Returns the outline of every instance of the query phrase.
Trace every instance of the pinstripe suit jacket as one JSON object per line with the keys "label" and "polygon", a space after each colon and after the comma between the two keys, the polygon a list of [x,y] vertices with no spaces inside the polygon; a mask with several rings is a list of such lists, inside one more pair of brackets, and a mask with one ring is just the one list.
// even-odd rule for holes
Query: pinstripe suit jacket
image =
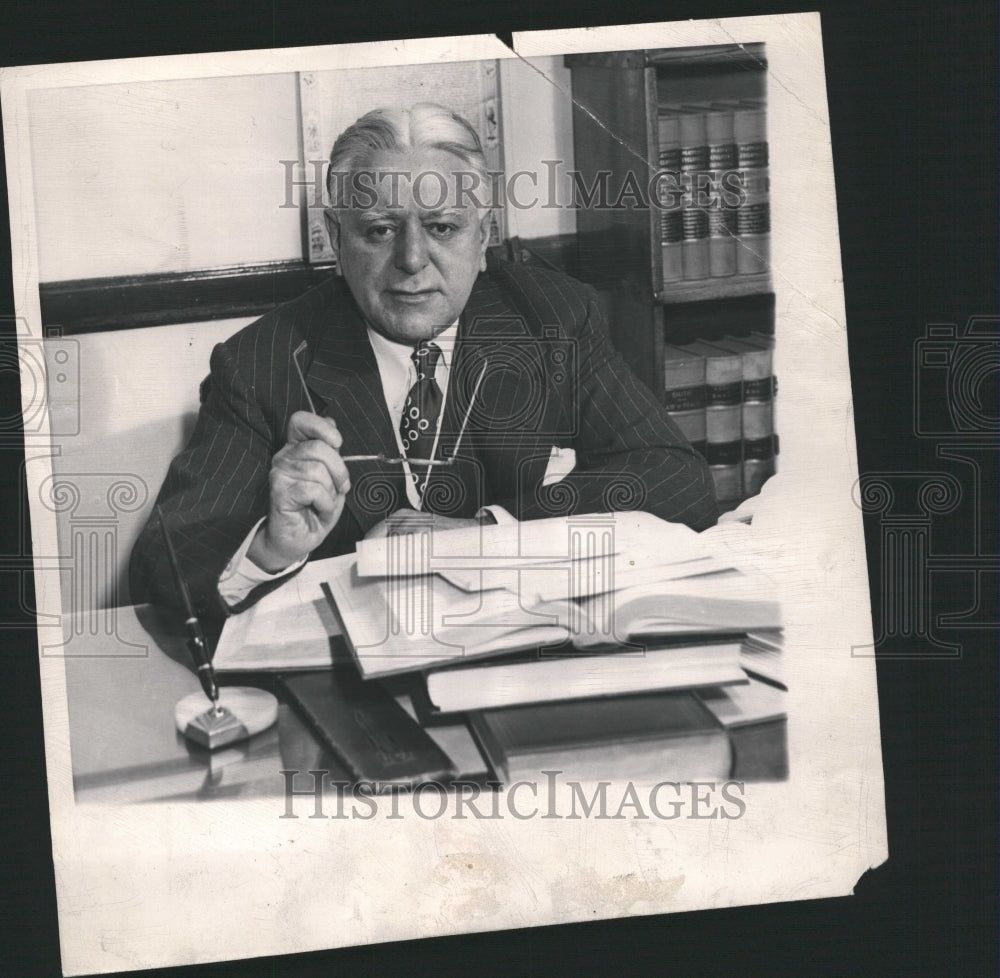
{"label": "pinstripe suit jacket", "polygon": [[[477,378],[488,364],[454,466],[434,470],[424,498],[427,510],[451,516],[472,516],[482,505],[499,504],[522,520],[564,514],[639,509],[701,529],[715,522],[717,511],[710,473],[661,406],[612,349],[593,290],[564,275],[523,265],[500,263],[478,279],[460,321],[439,446],[440,457],[451,454]],[[199,614],[224,613],[216,582],[252,526],[268,511],[270,459],[283,446],[291,413],[309,408],[290,354],[305,339],[305,379],[318,410],[334,418],[343,436],[342,454],[398,453],[376,363],[361,315],[341,279],[332,279],[257,321],[213,350],[210,375],[202,384],[200,413],[190,443],[172,463],[158,498]],[[401,468],[376,462],[351,463],[352,488],[340,520],[311,559],[349,552],[372,526],[407,503]],[[130,569],[133,600],[175,605],[177,601],[155,516],[143,531],[133,551]],[[577,469],[558,484],[541,486],[553,445],[575,449]],[[267,586],[255,590],[246,605],[265,594]]]}

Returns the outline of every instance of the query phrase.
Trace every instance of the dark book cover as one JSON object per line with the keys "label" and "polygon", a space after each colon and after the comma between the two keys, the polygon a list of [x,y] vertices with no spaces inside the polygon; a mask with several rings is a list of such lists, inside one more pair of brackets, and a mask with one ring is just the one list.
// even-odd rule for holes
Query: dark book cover
{"label": "dark book cover", "polygon": [[281,683],[291,701],[325,744],[357,779],[365,781],[415,784],[430,781],[444,781],[456,775],[452,762],[428,734],[380,683],[362,680],[353,667],[339,667],[317,672],[302,672],[281,677]]}
{"label": "dark book cover", "polygon": [[537,776],[543,767],[555,767],[572,777],[579,769],[584,779],[669,777],[680,780],[728,775],[732,756],[727,735],[712,713],[688,690],[528,705],[469,713],[470,726],[497,774],[509,780]]}

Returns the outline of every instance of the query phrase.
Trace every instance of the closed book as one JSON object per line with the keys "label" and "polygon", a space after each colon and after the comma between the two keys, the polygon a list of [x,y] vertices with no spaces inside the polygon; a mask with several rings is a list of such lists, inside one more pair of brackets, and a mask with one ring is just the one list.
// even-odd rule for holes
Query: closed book
{"label": "closed book", "polygon": [[456,772],[450,759],[412,716],[378,682],[365,682],[352,666],[343,666],[316,672],[300,672],[281,677],[281,682],[288,697],[323,743],[356,779],[377,784],[413,784],[450,779]]}
{"label": "closed book", "polygon": [[724,277],[734,275],[737,269],[737,253],[736,248],[738,197],[734,200],[725,189],[737,165],[737,151],[734,134],[734,116],[732,108],[722,105],[712,105],[705,112],[711,194],[708,204],[708,233],[709,273],[711,277]]}
{"label": "closed book", "polygon": [[734,109],[734,137],[737,150],[737,165],[741,173],[744,193],[736,217],[738,241],[737,254],[737,273],[742,274],[759,274],[768,270],[770,263],[770,227],[769,160],[765,108],[762,102],[747,100],[738,103]]}
{"label": "closed book", "polygon": [[684,230],[679,178],[681,167],[680,125],[676,114],[664,110],[658,114],[658,141],[657,166],[660,174],[657,190],[662,270],[662,279],[665,284],[683,279],[683,252]]}
{"label": "closed book", "polygon": [[775,453],[772,357],[772,348],[754,337],[742,338],[726,337],[711,344],[722,350],[741,354],[743,366],[742,397],[742,457],[743,491],[745,496],[758,495],[767,479],[776,472]]}
{"label": "closed book", "polygon": [[786,686],[783,664],[783,633],[781,629],[759,629],[748,631],[743,640],[741,651],[741,661],[744,669],[750,674],[782,687]]}
{"label": "closed book", "polygon": [[717,497],[720,503],[737,502],[743,497],[742,476],[742,354],[722,350],[703,340],[681,345],[683,350],[706,358],[706,458],[713,476]]}
{"label": "closed book", "polygon": [[683,280],[701,280],[709,277],[708,246],[708,210],[700,206],[698,198],[699,184],[708,171],[708,151],[705,115],[702,110],[682,107],[672,109],[678,119],[681,154],[681,178],[684,191],[682,209],[683,245]]}
{"label": "closed book", "polygon": [[442,712],[447,713],[531,703],[744,682],[746,678],[739,663],[743,637],[731,635],[682,640],[634,650],[624,649],[609,653],[554,653],[538,650],[481,662],[429,671],[424,677],[430,702]]}
{"label": "closed book", "polygon": [[728,732],[733,754],[732,779],[742,781],[774,781],[787,779],[788,769],[786,691],[753,679],[749,683],[739,686],[699,690],[697,695]]}
{"label": "closed book", "polygon": [[671,417],[694,448],[704,456],[706,451],[706,414],[707,394],[704,356],[667,344],[664,348],[664,404]]}
{"label": "closed book", "polygon": [[558,771],[563,781],[629,780],[642,783],[669,781],[720,780],[728,777],[731,766],[731,749],[725,730],[693,692],[675,691],[511,707],[471,713],[469,724],[496,775],[507,782],[545,782],[544,771]]}

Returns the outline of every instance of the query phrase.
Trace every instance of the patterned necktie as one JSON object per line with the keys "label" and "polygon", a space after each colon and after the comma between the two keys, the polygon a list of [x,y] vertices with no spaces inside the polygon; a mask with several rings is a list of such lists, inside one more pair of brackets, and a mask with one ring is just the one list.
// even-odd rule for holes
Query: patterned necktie
{"label": "patterned necktie", "polygon": [[[443,397],[434,375],[442,351],[435,343],[421,343],[414,351],[411,357],[416,368],[417,378],[407,395],[400,424],[400,431],[404,453],[409,458],[431,459],[440,417]],[[423,494],[431,470],[429,466],[418,466],[411,473],[419,493]]]}

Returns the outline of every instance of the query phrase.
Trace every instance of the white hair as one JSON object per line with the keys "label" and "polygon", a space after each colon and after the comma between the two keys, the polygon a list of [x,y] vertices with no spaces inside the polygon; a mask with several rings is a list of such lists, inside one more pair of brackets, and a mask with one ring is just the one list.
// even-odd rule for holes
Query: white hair
{"label": "white hair", "polygon": [[334,179],[355,173],[364,167],[374,152],[419,149],[434,149],[446,151],[459,158],[480,181],[480,187],[489,187],[489,181],[486,160],[479,137],[474,128],[460,115],[437,103],[424,102],[413,105],[409,109],[381,108],[368,112],[351,125],[337,138],[331,151],[327,179],[327,187],[333,207],[343,206],[344,179]]}

